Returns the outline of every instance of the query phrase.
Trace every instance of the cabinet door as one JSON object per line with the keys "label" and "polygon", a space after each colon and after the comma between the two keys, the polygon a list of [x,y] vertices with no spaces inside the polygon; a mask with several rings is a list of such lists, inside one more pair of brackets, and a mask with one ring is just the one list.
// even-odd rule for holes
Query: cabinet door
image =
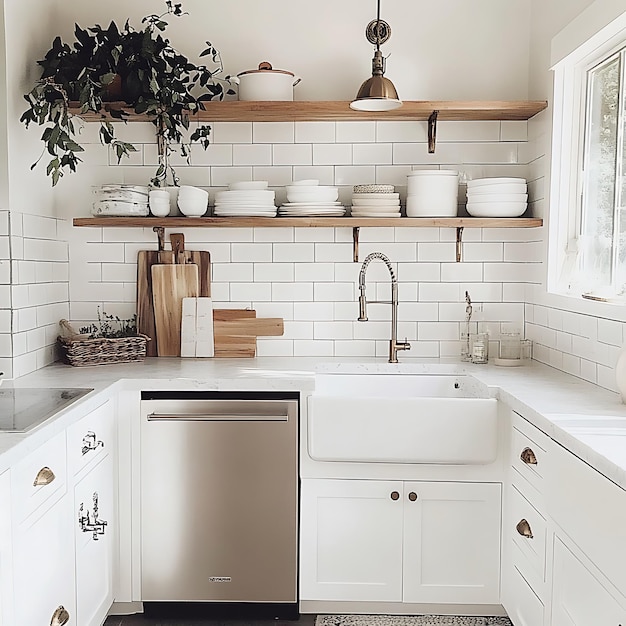
{"label": "cabinet door", "polygon": [[402,601],[402,483],[397,481],[337,480],[306,480],[302,480],[301,534],[301,600],[386,601]]}
{"label": "cabinet door", "polygon": [[114,496],[114,474],[111,454],[106,454],[87,472],[79,479],[74,488],[74,505],[76,580],[77,622],[81,626],[101,626],[113,601],[113,552],[116,535]]}
{"label": "cabinet door", "polygon": [[0,475],[0,625],[4,626],[14,623],[13,614],[13,592],[11,547],[12,543],[11,523],[10,474],[8,471]]}
{"label": "cabinet door", "polygon": [[626,623],[626,612],[603,586],[585,566],[558,538],[555,538],[553,579],[552,626],[616,626]]}
{"label": "cabinet door", "polygon": [[70,614],[68,626],[85,626],[76,619],[75,602],[72,517],[71,502],[66,493],[43,513],[28,518],[14,529],[14,551],[13,556],[15,625],[48,626],[57,608],[62,605]]}
{"label": "cabinet door", "polygon": [[412,482],[405,483],[404,494],[404,589],[403,598],[405,602],[426,603],[499,603],[501,508],[501,485],[497,483],[428,483]]}

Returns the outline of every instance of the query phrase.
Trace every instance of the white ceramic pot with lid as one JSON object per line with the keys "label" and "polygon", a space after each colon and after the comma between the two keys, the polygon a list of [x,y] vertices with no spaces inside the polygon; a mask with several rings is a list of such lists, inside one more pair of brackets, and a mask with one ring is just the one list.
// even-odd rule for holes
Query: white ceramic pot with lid
{"label": "white ceramic pot with lid", "polygon": [[302,79],[289,71],[273,69],[269,62],[261,62],[257,69],[244,71],[237,75],[237,81],[239,85],[239,101],[293,101],[294,97],[293,89]]}

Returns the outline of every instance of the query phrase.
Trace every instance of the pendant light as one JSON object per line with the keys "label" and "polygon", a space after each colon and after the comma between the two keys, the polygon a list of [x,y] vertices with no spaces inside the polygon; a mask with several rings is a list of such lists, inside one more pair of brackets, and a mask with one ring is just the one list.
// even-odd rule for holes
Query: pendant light
{"label": "pendant light", "polygon": [[389,24],[384,21],[380,20],[380,0],[377,0],[377,19],[369,23],[366,29],[366,37],[369,42],[376,45],[376,48],[372,62],[372,77],[366,80],[361,86],[354,101],[349,104],[352,109],[364,111],[383,111],[392,110],[400,107],[402,103],[392,82],[384,76],[387,61],[380,50],[380,45],[388,40],[392,34]]}

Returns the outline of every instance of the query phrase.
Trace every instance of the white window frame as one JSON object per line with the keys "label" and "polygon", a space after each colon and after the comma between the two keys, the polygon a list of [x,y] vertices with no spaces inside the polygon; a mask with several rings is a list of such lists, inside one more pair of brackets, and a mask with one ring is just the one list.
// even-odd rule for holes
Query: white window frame
{"label": "white window frame", "polygon": [[616,19],[587,39],[553,66],[554,76],[552,152],[547,288],[547,293],[581,300],[581,294],[569,292],[564,284],[564,278],[572,268],[577,258],[578,235],[581,216],[582,166],[585,157],[584,148],[585,113],[587,96],[587,72],[612,54],[626,46],[626,11]]}

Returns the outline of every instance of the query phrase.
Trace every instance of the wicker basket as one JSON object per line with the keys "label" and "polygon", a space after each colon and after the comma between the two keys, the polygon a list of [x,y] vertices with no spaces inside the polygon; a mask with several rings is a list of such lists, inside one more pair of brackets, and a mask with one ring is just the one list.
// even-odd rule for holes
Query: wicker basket
{"label": "wicker basket", "polygon": [[60,324],[66,334],[58,337],[58,341],[61,347],[65,361],[73,366],[86,366],[143,361],[146,356],[146,345],[150,338],[142,334],[120,338],[91,338],[87,335],[77,333],[67,320],[61,320]]}

